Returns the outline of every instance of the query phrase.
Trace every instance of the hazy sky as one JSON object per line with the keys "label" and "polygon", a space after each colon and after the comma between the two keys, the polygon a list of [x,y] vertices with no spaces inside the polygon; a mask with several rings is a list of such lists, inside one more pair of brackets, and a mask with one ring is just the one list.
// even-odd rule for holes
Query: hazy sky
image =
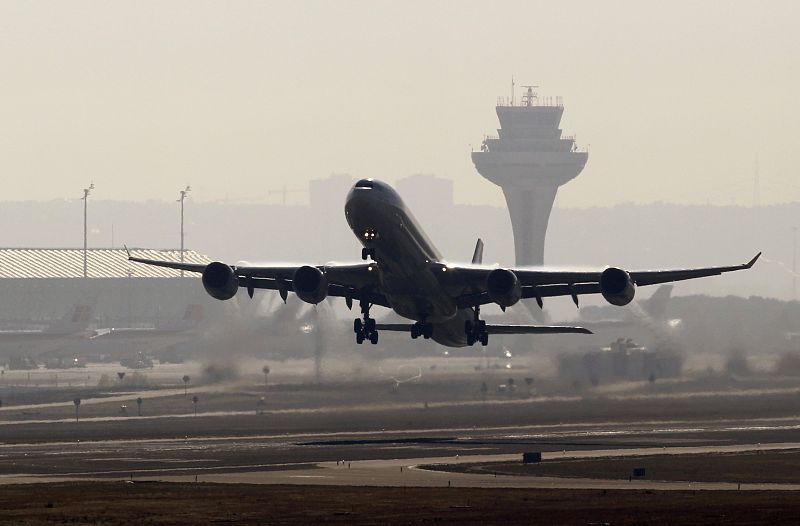
{"label": "hazy sky", "polygon": [[[172,199],[187,182],[195,188],[195,200],[278,201],[269,190],[306,187],[306,182],[338,171],[392,181],[418,171],[456,179],[456,199],[461,202],[503,204],[501,192],[476,174],[468,153],[498,126],[493,109],[498,95],[508,95],[512,73],[520,84],[539,83],[543,95],[563,95],[566,108],[562,128],[591,150],[584,174],[560,190],[558,206],[593,206],[625,202],[752,203],[755,162],[759,159],[762,204],[800,200],[800,43],[798,2],[486,2],[375,2],[200,2],[26,1],[0,1],[0,170],[4,200],[76,198],[90,181],[96,182],[95,199]],[[303,193],[290,195],[290,200],[307,200]]]}

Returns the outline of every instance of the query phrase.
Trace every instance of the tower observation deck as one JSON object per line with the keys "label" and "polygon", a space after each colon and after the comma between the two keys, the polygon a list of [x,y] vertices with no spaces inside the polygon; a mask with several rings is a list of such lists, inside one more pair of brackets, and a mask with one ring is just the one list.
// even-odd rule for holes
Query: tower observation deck
{"label": "tower observation deck", "polygon": [[497,136],[485,138],[480,150],[472,153],[472,160],[480,175],[502,188],[506,199],[513,230],[517,265],[542,265],[544,261],[544,242],[549,218],[558,188],[580,174],[588,159],[588,152],[578,150],[574,137],[562,136],[562,131],[559,127],[564,108],[560,98],[540,101],[535,91],[536,86],[524,86],[526,91],[519,104],[515,104],[513,98],[509,101],[499,100],[496,111],[501,126]]}

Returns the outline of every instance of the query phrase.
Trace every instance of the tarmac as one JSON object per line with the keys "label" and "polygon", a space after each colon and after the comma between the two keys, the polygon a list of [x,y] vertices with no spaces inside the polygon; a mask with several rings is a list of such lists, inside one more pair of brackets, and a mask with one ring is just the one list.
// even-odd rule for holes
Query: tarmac
{"label": "tarmac", "polygon": [[[700,490],[768,490],[799,491],[800,484],[742,484],[731,482],[660,481],[637,479],[628,481],[622,480],[500,475],[448,472],[421,468],[433,464],[445,465],[521,461],[520,455],[505,454],[501,455],[475,455],[405,459],[326,462],[316,464],[314,468],[285,471],[262,471],[206,474],[202,476],[202,482],[232,483],[402,487],[536,488],[555,489]],[[610,449],[551,452],[542,453],[542,460],[561,458],[585,459],[609,457],[640,456],[669,454],[676,455],[749,452],[800,448],[800,443],[778,443],[774,444],[744,444],[721,446]],[[167,476],[157,478],[162,481],[189,482],[201,479],[190,476]]]}

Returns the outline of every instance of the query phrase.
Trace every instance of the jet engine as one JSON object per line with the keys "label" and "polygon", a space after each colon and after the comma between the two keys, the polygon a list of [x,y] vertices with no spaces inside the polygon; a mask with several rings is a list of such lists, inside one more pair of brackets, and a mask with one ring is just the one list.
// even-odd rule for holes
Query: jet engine
{"label": "jet engine", "polygon": [[327,296],[328,286],[327,278],[324,272],[313,266],[301,266],[295,272],[293,276],[293,285],[296,295],[303,301],[312,304],[317,304],[324,300]]}
{"label": "jet engine", "polygon": [[211,296],[219,300],[228,300],[234,297],[238,290],[239,282],[237,275],[229,265],[219,262],[213,262],[207,265],[202,275],[202,283],[207,293]]}
{"label": "jet engine", "polygon": [[515,304],[520,300],[522,293],[520,284],[517,276],[513,271],[506,269],[495,269],[490,272],[487,277],[486,286],[488,294],[492,301],[504,308],[509,307]]}
{"label": "jet engine", "polygon": [[610,303],[617,306],[625,306],[633,300],[635,293],[635,287],[628,273],[621,269],[613,267],[609,267],[602,272],[600,279],[600,286],[603,297]]}

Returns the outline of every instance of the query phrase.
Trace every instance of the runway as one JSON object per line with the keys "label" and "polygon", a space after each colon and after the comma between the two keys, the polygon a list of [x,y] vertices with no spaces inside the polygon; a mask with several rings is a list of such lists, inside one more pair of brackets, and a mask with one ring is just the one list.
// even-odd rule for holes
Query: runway
{"label": "runway", "polygon": [[[623,480],[471,474],[428,470],[419,466],[435,464],[454,464],[522,461],[520,455],[475,455],[405,459],[325,462],[316,464],[314,468],[300,470],[210,474],[202,475],[202,481],[224,483],[324,485],[401,487],[405,486],[426,487],[585,489],[672,490],[800,490],[800,484],[740,484],[732,482],[677,482],[646,480]],[[726,446],[643,448],[549,452],[542,454],[542,460],[561,458],[592,458],[633,456],[702,454],[795,449],[800,448],[800,443],[782,443],[778,444],[745,444]],[[194,476],[166,476],[158,479],[163,481],[184,482],[196,481]]]}
{"label": "runway", "polygon": [[[727,479],[717,482],[606,479],[551,476],[489,475],[428,470],[419,466],[502,462],[520,463],[522,451],[542,451],[542,460],[589,459],[659,455],[685,455],[800,450],[800,442],[748,443],[729,443],[728,437],[750,429],[756,436],[764,432],[776,432],[789,439],[796,437],[797,424],[790,421],[762,421],[750,426],[735,422],[704,426],[660,422],[647,430],[610,426],[564,426],[520,428],[440,429],[438,436],[417,429],[406,432],[267,435],[252,437],[231,437],[100,441],[61,443],[0,445],[0,484],[51,482],[78,480],[156,480],[168,482],[192,482],[393,487],[535,488],[552,489],[699,490],[800,490],[800,484],[737,483]],[[654,447],[649,442],[666,445]]]}
{"label": "runway", "polygon": [[[68,402],[54,402],[55,392],[36,405],[42,413],[26,414],[27,400],[0,413],[0,483],[104,480],[163,481],[344,486],[593,489],[760,489],[797,490],[800,480],[794,476],[795,463],[783,469],[779,463],[797,454],[791,453],[772,460],[775,470],[756,477],[766,457],[749,460],[745,470],[737,457],[733,470],[698,473],[695,468],[706,465],[706,457],[685,457],[680,467],[656,481],[660,469],[665,474],[663,455],[708,455],[800,449],[796,390],[784,388],[735,389],[735,402],[715,391],[685,398],[679,392],[664,396],[601,397],[498,395],[484,403],[474,391],[476,383],[448,379],[408,385],[398,391],[377,382],[357,385],[250,386],[246,388],[197,386],[202,405],[196,416],[184,390],[171,388],[88,396],[77,423]],[[628,480],[630,466],[620,471],[621,462],[609,461],[593,471],[586,471],[585,466],[598,460],[558,464],[557,460],[651,456],[647,479]],[[143,416],[120,413],[118,404],[140,394],[147,397]],[[542,452],[543,467],[534,473],[519,469],[522,452]],[[505,468],[464,466],[454,471],[423,468],[427,465],[489,463],[506,462]]]}

